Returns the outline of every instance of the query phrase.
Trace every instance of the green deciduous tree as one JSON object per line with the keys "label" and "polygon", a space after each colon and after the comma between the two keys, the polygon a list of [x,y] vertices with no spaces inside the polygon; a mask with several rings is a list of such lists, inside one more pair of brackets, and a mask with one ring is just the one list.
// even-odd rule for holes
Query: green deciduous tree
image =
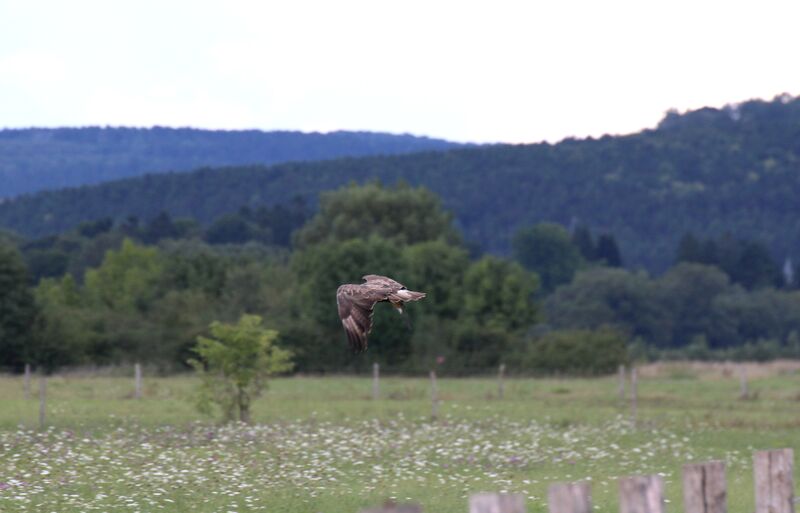
{"label": "green deciduous tree", "polygon": [[770,339],[778,341],[788,341],[793,332],[800,332],[800,293],[796,292],[787,293],[771,289],[764,289],[748,293],[738,287],[716,297],[708,314],[713,324],[708,336],[712,348],[731,347],[748,343],[755,343],[760,339]]}
{"label": "green deciduous tree", "polygon": [[86,363],[88,359],[88,348],[92,345],[94,336],[89,327],[96,317],[95,312],[81,307],[80,293],[73,277],[68,274],[59,280],[50,278],[41,280],[35,290],[36,301],[41,311],[43,320],[37,343],[34,350],[34,361],[49,370],[64,366]]}
{"label": "green deciduous tree", "polygon": [[145,311],[159,292],[157,283],[163,271],[163,261],[157,249],[139,246],[129,239],[124,241],[119,251],[107,251],[101,267],[87,271],[85,278],[85,290],[91,302],[119,311]]}
{"label": "green deciduous tree", "polygon": [[536,272],[541,280],[542,289],[546,292],[550,292],[560,285],[569,282],[582,263],[582,258],[578,249],[572,242],[569,234],[562,226],[549,223],[542,223],[531,227],[520,229],[513,238],[512,244],[514,257],[528,270]]}
{"label": "green deciduous tree", "polygon": [[202,412],[210,412],[214,406],[219,408],[225,420],[238,420],[242,422],[250,422],[252,402],[266,386],[267,378],[275,373],[286,372],[292,368],[291,352],[274,345],[278,335],[276,331],[263,328],[261,317],[254,315],[243,315],[237,324],[226,324],[215,322],[210,325],[211,338],[199,336],[194,351],[200,357],[189,362],[200,375],[202,380],[198,404]]}
{"label": "green deciduous tree", "polygon": [[505,331],[514,331],[526,328],[537,321],[538,310],[533,297],[538,288],[538,280],[535,274],[529,273],[518,264],[494,257],[485,257],[470,266],[465,275],[463,289],[464,313],[474,318],[480,325]]}
{"label": "green deciduous tree", "polygon": [[[393,369],[416,370],[428,368],[435,356],[446,356],[448,369],[454,372],[482,369],[495,363],[512,341],[521,340],[520,333],[537,320],[537,307],[533,297],[538,287],[538,278],[516,263],[496,258],[487,258],[475,263],[470,263],[468,251],[458,243],[449,218],[431,192],[402,185],[392,189],[371,184],[341,189],[325,196],[320,212],[297,236],[299,248],[292,256],[292,266],[297,282],[297,310],[305,333],[291,335],[292,345],[302,366],[310,370],[358,370],[375,359]],[[425,300],[406,309],[408,324],[386,305],[376,304],[368,359],[348,354],[334,300],[335,291],[341,283],[359,283],[364,274],[386,274],[412,288],[427,292]]]}
{"label": "green deciduous tree", "polygon": [[402,184],[390,189],[375,182],[361,186],[355,185],[320,194],[320,211],[295,235],[296,246],[301,248],[320,243],[376,236],[402,244],[410,244],[439,239],[455,242],[459,238],[452,224],[452,217],[450,213],[442,209],[439,198],[427,189],[415,188]]}
{"label": "green deciduous tree", "polygon": [[420,243],[406,247],[404,251],[405,268],[402,272],[403,278],[410,287],[424,288],[426,294],[425,303],[422,308],[426,314],[431,314],[441,319],[457,317],[462,308],[462,284],[464,273],[470,264],[467,252],[464,248],[448,244],[441,240]]}
{"label": "green deciduous tree", "polygon": [[671,321],[669,315],[662,307],[657,290],[650,279],[644,273],[631,273],[621,269],[605,268],[597,268],[579,272],[571,283],[558,288],[545,302],[546,318],[553,327],[561,329],[594,329],[604,325],[609,325],[632,337],[639,337],[660,345],[668,345],[671,340]]}
{"label": "green deciduous tree", "polygon": [[730,289],[729,277],[716,267],[690,263],[681,263],[671,269],[657,281],[656,285],[663,304],[671,319],[673,345],[687,345],[696,336],[709,334],[714,321],[711,311],[715,298]]}
{"label": "green deciduous tree", "polygon": [[[341,369],[349,369],[364,358],[355,359],[346,352],[344,336],[336,306],[335,296],[337,288],[344,283],[361,283],[364,274],[384,274],[403,282],[404,259],[402,249],[394,242],[374,236],[367,239],[352,239],[338,242],[334,241],[320,244],[295,252],[292,259],[292,269],[297,278],[296,303],[302,323],[311,323],[317,334],[297,339],[301,346],[291,346],[298,355],[298,361],[309,365],[313,359],[312,370],[324,370],[316,365],[337,366]],[[409,352],[409,334],[405,323],[386,305],[376,305],[373,321],[375,336],[370,337],[370,358],[386,358],[395,364],[406,358]],[[405,314],[412,315],[413,307],[407,310]]]}

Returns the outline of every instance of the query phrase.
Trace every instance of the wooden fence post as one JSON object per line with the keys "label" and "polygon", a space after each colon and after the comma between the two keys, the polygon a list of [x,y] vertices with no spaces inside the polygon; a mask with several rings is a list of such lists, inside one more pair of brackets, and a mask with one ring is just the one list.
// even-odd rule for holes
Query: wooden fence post
{"label": "wooden fence post", "polygon": [[559,483],[548,486],[548,508],[549,513],[591,513],[592,509],[591,502],[591,485],[587,482],[580,482],[578,483]]}
{"label": "wooden fence post", "polygon": [[624,404],[625,398],[625,390],[626,372],[626,368],[624,364],[620,364],[618,370],[618,391],[620,402]]}
{"label": "wooden fence post", "polygon": [[379,400],[379,376],[380,372],[379,369],[379,365],[376,361],[373,364],[373,371],[372,394],[372,400]]}
{"label": "wooden fence post", "polygon": [[24,399],[29,401],[30,397],[31,375],[31,367],[29,363],[25,363],[24,386]]}
{"label": "wooden fence post", "polygon": [[135,391],[134,395],[135,399],[141,399],[142,395],[142,375],[141,366],[138,362],[135,365]]}
{"label": "wooden fence post", "polygon": [[502,400],[504,397],[504,379],[505,371],[506,367],[504,363],[499,365],[498,374],[498,398]]}
{"label": "wooden fence post", "polygon": [[637,422],[638,404],[638,379],[636,367],[632,367],[631,372],[631,413],[632,421],[635,427]]}
{"label": "wooden fence post", "polygon": [[684,513],[727,513],[725,466],[723,461],[714,461],[706,463],[686,464],[683,468],[683,485]]}
{"label": "wooden fence post", "polygon": [[755,507],[755,513],[795,513],[794,496],[793,469],[793,449],[785,449],[754,452]]}
{"label": "wooden fence post", "polygon": [[524,495],[518,494],[481,493],[470,496],[469,501],[469,513],[526,513]]}
{"label": "wooden fence post", "polygon": [[47,378],[45,374],[41,374],[39,384],[39,428],[44,431],[46,420],[46,396]]}
{"label": "wooden fence post", "polygon": [[638,476],[623,478],[619,479],[619,487],[620,513],[664,513],[664,488],[663,479],[659,476],[654,475],[650,476]]}
{"label": "wooden fence post", "polygon": [[432,420],[436,420],[438,417],[438,400],[437,379],[435,370],[430,370],[431,390],[431,395],[432,407],[431,416]]}
{"label": "wooden fence post", "polygon": [[740,390],[740,399],[748,399],[749,397],[748,383],[746,369],[744,365],[739,365]]}

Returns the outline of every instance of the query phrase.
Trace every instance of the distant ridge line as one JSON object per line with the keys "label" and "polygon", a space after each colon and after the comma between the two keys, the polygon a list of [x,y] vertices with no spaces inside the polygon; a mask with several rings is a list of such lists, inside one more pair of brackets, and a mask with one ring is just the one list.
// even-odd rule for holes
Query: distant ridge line
{"label": "distant ridge line", "polygon": [[465,145],[431,137],[363,131],[306,132],[283,130],[277,131],[249,130],[209,130],[194,128],[153,127],[149,128],[91,126],[85,127],[37,128],[0,128],[0,197],[9,197],[46,190],[94,184],[147,174],[175,171],[188,171],[200,168],[260,164],[268,165],[296,161],[312,161],[361,156],[403,154],[424,151],[438,151],[461,147]]}

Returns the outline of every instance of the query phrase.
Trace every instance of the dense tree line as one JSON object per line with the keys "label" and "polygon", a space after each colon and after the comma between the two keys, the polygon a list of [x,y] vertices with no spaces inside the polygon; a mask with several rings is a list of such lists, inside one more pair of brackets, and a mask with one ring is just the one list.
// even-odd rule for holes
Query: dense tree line
{"label": "dense tree line", "polygon": [[115,224],[110,218],[83,222],[76,229],[60,234],[18,243],[27,263],[30,280],[34,283],[45,277],[57,277],[69,272],[80,279],[87,268],[99,266],[108,249],[117,249],[125,238],[148,245],[154,245],[166,240],[185,240],[202,241],[212,246],[239,245],[255,243],[274,248],[288,248],[294,231],[303,225],[311,215],[303,201],[296,200],[289,203],[254,209],[243,207],[237,211],[225,214],[205,227],[190,219],[174,219],[164,211],[145,222],[133,216]]}
{"label": "dense tree line", "polygon": [[[205,335],[211,322],[235,323],[244,313],[262,316],[266,326],[279,332],[275,343],[292,351],[298,372],[343,372],[364,370],[375,360],[392,371],[421,372],[436,364],[450,374],[485,372],[502,362],[517,372],[608,372],[629,357],[629,347],[640,357],[671,356],[765,358],[800,353],[800,293],[791,280],[774,281],[775,264],[763,244],[724,236],[701,240],[689,235],[673,251],[674,266],[660,276],[625,270],[614,235],[577,224],[569,228],[550,223],[524,227],[515,234],[513,260],[477,254],[464,243],[449,214],[431,191],[402,184],[392,188],[373,183],[324,193],[317,213],[309,217],[301,202],[254,210],[243,208],[222,216],[205,228],[190,220],[175,220],[164,212],[142,222],[134,219],[89,221],[66,233],[28,241],[0,233],[0,355],[0,367],[19,369],[27,361],[52,369],[62,365],[113,364],[136,360],[157,365],[166,371],[184,368],[198,336]],[[408,323],[386,305],[377,305],[368,353],[354,356],[348,352],[335,304],[335,288],[369,273],[386,274],[428,294],[425,300],[407,307]],[[715,262],[702,261],[686,248],[714,248]],[[749,264],[765,259],[773,263],[753,268]],[[724,268],[723,262],[738,262],[741,267]]]}
{"label": "dense tree line", "polygon": [[720,237],[696,238],[691,233],[686,235],[681,239],[677,257],[677,261],[693,262],[715,266],[725,272],[732,281],[750,289],[768,286],[779,287],[783,285],[791,285],[792,279],[790,275],[793,271],[789,268],[783,272],[766,247],[756,241],[746,240],[734,238],[731,234],[725,234]]}
{"label": "dense tree line", "polygon": [[206,166],[269,164],[291,161],[310,161],[355,156],[397,154],[455,148],[462,145],[441,140],[408,135],[362,132],[303,133],[299,132],[246,130],[232,131],[158,127],[145,128],[84,127],[79,128],[0,129],[0,198],[46,190],[91,184],[149,173],[160,173],[191,170]]}
{"label": "dense tree line", "polygon": [[[173,229],[175,225],[188,226],[161,214],[142,226],[128,221],[116,225],[106,220],[85,224],[66,235],[22,243],[33,265],[42,257],[45,246],[60,248],[73,272],[43,274],[33,288],[41,321],[27,347],[44,347],[55,365],[108,364],[136,360],[174,369],[184,366],[197,337],[205,332],[212,321],[233,322],[246,312],[263,316],[266,324],[279,332],[279,345],[292,350],[298,370],[311,372],[350,371],[368,367],[376,359],[392,370],[415,371],[427,368],[440,356],[454,372],[476,371],[496,365],[503,356],[519,350],[524,331],[538,320],[537,277],[516,263],[494,257],[472,260],[437,197],[425,190],[402,186],[389,190],[376,183],[361,187],[353,186],[325,195],[319,212],[294,234],[295,250],[258,237],[221,245],[211,244],[208,231]],[[383,304],[375,310],[375,331],[368,355],[354,356],[348,352],[335,304],[335,290],[342,282],[359,282],[366,273],[383,273],[426,289],[430,300],[408,308],[409,324]],[[17,350],[16,358],[2,363],[15,368],[33,357]],[[340,206],[361,202],[363,207],[341,215]],[[288,207],[275,207],[263,213],[264,220],[277,213],[292,210]],[[261,217],[245,209],[234,215],[243,220]],[[97,247],[105,248],[98,263],[92,261]],[[12,273],[19,284],[25,282],[23,271]],[[5,355],[15,350],[0,339]],[[18,271],[23,260],[15,253]],[[324,227],[332,221],[338,229]]]}
{"label": "dense tree line", "polygon": [[634,273],[622,269],[594,268],[579,272],[571,283],[558,288],[545,302],[545,315],[551,327],[557,329],[594,329],[604,326],[611,326],[626,334],[629,338],[649,347],[672,350],[675,355],[698,344],[709,349],[728,349],[768,341],[775,347],[771,356],[782,354],[800,357],[800,347],[795,347],[800,331],[800,290],[783,290],[767,287],[750,291],[735,283],[719,268],[706,264],[680,263],[658,278],[653,278],[642,272]]}
{"label": "dense tree line", "polygon": [[[557,144],[499,145],[399,156],[386,156],[319,162],[200,170],[193,173],[170,173],[20,198],[0,204],[0,225],[32,237],[65,231],[87,220],[109,217],[118,222],[132,215],[143,220],[162,210],[176,218],[189,217],[205,226],[239,206],[257,207],[285,203],[287,198],[302,197],[315,209],[319,193],[353,182],[364,183],[377,179],[389,184],[403,180],[415,186],[422,185],[439,195],[465,238],[484,252],[510,255],[516,230],[545,222],[569,226],[576,220],[599,234],[611,233],[626,266],[661,273],[671,265],[675,249],[687,231],[699,238],[716,237],[729,231],[736,238],[762,242],[772,255],[797,261],[800,251],[800,146],[800,99],[783,96],[771,101],[753,101],[720,109],[703,109],[683,114],[669,113],[657,128],[632,135],[581,140],[568,139]],[[609,254],[602,257],[612,263],[614,250],[605,238],[596,244]]]}

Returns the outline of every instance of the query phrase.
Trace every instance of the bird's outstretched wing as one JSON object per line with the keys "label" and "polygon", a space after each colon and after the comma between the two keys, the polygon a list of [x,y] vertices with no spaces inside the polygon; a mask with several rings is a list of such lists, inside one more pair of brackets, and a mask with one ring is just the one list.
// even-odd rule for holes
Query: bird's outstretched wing
{"label": "bird's outstretched wing", "polygon": [[425,293],[410,291],[402,284],[385,276],[375,275],[364,275],[364,284],[343,284],[337,290],[337,300],[338,312],[352,350],[357,353],[367,350],[367,335],[371,332],[373,309],[376,303],[383,301],[389,301],[402,313],[403,304],[408,301],[416,301],[425,297]]}
{"label": "bird's outstretched wing", "polygon": [[385,287],[365,287],[361,285],[346,284],[339,287],[337,291],[337,302],[339,315],[348,338],[349,345],[354,352],[363,352],[367,347],[367,337],[372,327],[372,318],[374,305],[379,301],[384,301],[391,290]]}

